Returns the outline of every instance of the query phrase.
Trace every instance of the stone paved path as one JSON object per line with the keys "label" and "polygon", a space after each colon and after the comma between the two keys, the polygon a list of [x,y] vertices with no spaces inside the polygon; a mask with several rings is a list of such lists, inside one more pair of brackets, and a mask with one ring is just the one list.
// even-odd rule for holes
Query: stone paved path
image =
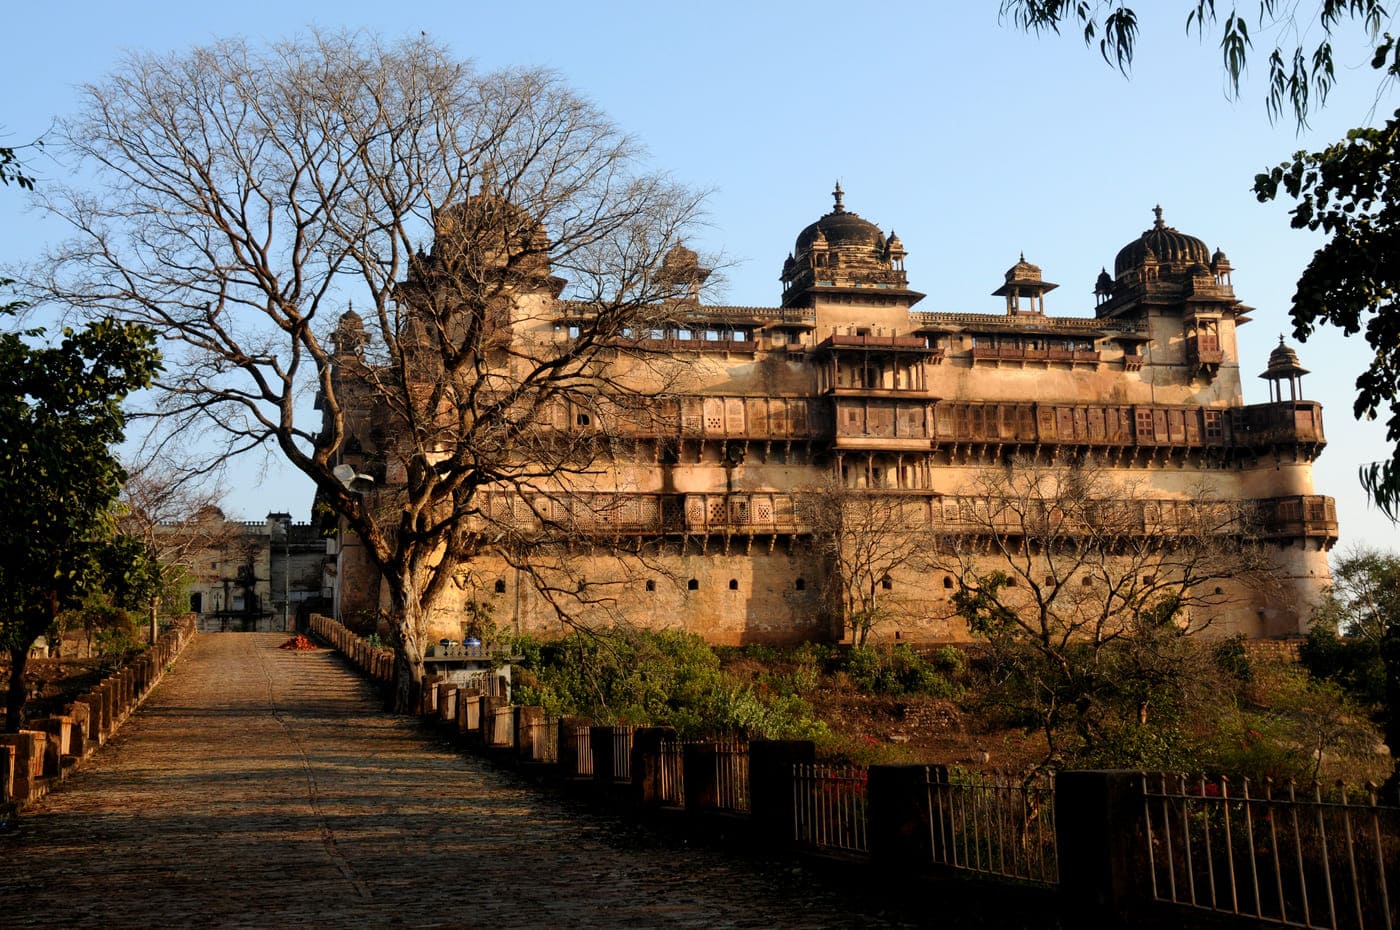
{"label": "stone paved path", "polygon": [[799,868],[728,861],[717,851],[678,848],[528,786],[437,740],[414,721],[380,714],[368,688],[331,653],[280,651],[281,635],[201,634],[122,732],[78,773],[24,816],[18,831],[0,836],[0,928],[156,927],[533,927],[854,928],[898,925],[849,910],[854,906]]}

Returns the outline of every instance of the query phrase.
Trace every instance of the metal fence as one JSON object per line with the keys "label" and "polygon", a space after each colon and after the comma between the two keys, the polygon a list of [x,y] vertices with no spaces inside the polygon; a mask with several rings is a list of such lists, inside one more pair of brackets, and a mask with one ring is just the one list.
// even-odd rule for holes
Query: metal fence
{"label": "metal fence", "polygon": [[1318,782],[1303,788],[1293,783],[1252,785],[1249,780],[1208,779],[1171,775],[1144,776],[1147,849],[1154,899],[1286,925],[1334,930],[1390,930],[1400,923],[1391,894],[1400,872],[1400,806],[1381,805],[1374,785],[1360,791],[1339,785],[1325,791]]}
{"label": "metal fence", "polygon": [[580,776],[594,776],[594,761],[591,740],[591,730],[589,726],[574,727],[575,765],[576,774]]}
{"label": "metal fence", "polygon": [[1052,777],[1028,781],[1001,774],[949,773],[936,767],[926,769],[932,858],[935,863],[965,871],[1049,885],[1058,883],[1054,806],[1054,787]]}
{"label": "metal fence", "polygon": [[494,747],[510,747],[514,745],[515,733],[515,721],[513,708],[509,707],[495,709],[492,720],[490,745]]}
{"label": "metal fence", "polygon": [[869,851],[867,821],[867,771],[864,767],[796,764],[793,771],[794,837],[797,841],[821,848],[863,853]]}
{"label": "metal fence", "polygon": [[685,742],[675,739],[663,739],[660,746],[660,766],[658,791],[660,800],[665,804],[684,806],[685,800],[684,775],[684,752]]}
{"label": "metal fence", "polygon": [[629,782],[631,778],[631,753],[634,726],[613,726],[612,731],[613,750],[612,759],[612,776],[614,780],[621,782]]}
{"label": "metal fence", "polygon": [[749,747],[746,741],[734,739],[718,741],[715,745],[717,807],[722,810],[747,813],[750,809],[749,776]]}

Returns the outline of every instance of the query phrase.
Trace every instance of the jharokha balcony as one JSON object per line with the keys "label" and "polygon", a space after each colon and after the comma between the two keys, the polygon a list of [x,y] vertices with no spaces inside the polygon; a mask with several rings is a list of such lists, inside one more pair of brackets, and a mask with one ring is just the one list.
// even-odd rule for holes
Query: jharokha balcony
{"label": "jharokha balcony", "polygon": [[[483,510],[493,521],[543,533],[555,532],[568,537],[751,535],[800,535],[812,532],[806,511],[812,495],[776,491],[740,493],[640,494],[596,492],[565,495],[538,495],[528,500],[508,492],[490,494]],[[1270,540],[1315,540],[1329,545],[1337,539],[1335,503],[1329,496],[1299,495],[1246,502],[1243,510],[1233,511],[1230,504],[1173,499],[1103,501],[1104,512],[1127,535],[1171,535],[1174,527],[1201,527],[1202,507],[1217,517],[1210,531],[1222,533],[1249,532]],[[925,492],[877,490],[869,493],[883,497],[911,529],[922,528],[952,535],[1003,534],[1014,537],[1024,529],[1015,515],[994,516],[1000,510],[987,499]]]}

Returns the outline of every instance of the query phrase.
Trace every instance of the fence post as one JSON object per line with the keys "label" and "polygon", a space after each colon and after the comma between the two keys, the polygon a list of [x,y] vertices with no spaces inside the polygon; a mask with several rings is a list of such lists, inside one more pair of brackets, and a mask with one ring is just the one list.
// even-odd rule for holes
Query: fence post
{"label": "fence post", "polygon": [[518,759],[525,761],[539,761],[545,756],[540,745],[543,738],[543,730],[545,718],[543,706],[514,705],[515,752]]}
{"label": "fence post", "polygon": [[758,837],[781,844],[791,843],[794,838],[794,785],[793,766],[797,764],[815,764],[815,745],[812,741],[798,740],[771,741],[762,740],[749,742],[750,813]]}
{"label": "fence post", "polygon": [[578,756],[577,728],[589,726],[588,718],[573,716],[561,716],[558,720],[557,743],[557,762],[560,774],[566,778],[574,778],[579,776]]}
{"label": "fence post", "polygon": [[717,745],[712,742],[687,744],[683,748],[683,765],[684,805],[687,813],[698,813],[715,811],[719,808],[718,755]]}
{"label": "fence post", "polygon": [[1146,877],[1144,807],[1142,776],[1139,772],[1093,770],[1058,773],[1055,786],[1055,821],[1060,891],[1070,913],[1099,926],[1126,926],[1128,912],[1145,899],[1144,889]]}
{"label": "fence post", "polygon": [[593,757],[593,777],[596,783],[609,784],[614,783],[614,752],[615,748],[614,733],[616,728],[611,726],[590,726],[590,741]]}
{"label": "fence post", "polygon": [[641,807],[654,807],[663,803],[662,786],[662,745],[665,740],[675,740],[676,732],[673,727],[638,727],[633,734],[630,764],[635,804]]}
{"label": "fence post", "polygon": [[932,775],[930,768],[944,768],[919,765],[873,765],[868,768],[867,799],[869,852],[873,861],[884,865],[912,869],[923,869],[932,861],[931,832],[931,814],[928,785]]}

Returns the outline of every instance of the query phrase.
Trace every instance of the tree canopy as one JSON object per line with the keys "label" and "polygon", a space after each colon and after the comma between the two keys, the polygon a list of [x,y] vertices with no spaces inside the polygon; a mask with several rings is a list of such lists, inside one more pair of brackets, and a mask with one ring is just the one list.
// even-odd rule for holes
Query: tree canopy
{"label": "tree canopy", "polygon": [[[265,47],[231,39],[178,55],[133,54],[104,81],[85,87],[82,111],[59,127],[61,145],[100,177],[98,191],[58,190],[46,203],[74,233],[29,280],[31,296],[149,325],[168,341],[168,373],[158,381],[167,429],[213,432],[225,457],[270,447],[314,481],[319,503],[341,517],[379,569],[392,600],[393,633],[407,681],[421,676],[424,621],[484,548],[515,561],[563,613],[584,587],[541,577],[542,548],[486,504],[490,490],[509,489],[521,501],[557,498],[561,475],[588,471],[593,448],[543,437],[537,426],[553,405],[627,391],[614,382],[618,337],[640,331],[690,285],[662,264],[699,215],[702,196],[647,168],[638,144],[547,70],[477,71],[426,36],[390,43],[366,34],[317,34]],[[567,334],[554,327],[555,298],[562,290],[571,308]],[[371,431],[354,418],[368,406],[382,412]],[[319,409],[310,413],[301,400],[314,391]],[[340,480],[343,468],[372,479]]]}
{"label": "tree canopy", "polygon": [[[1350,336],[1363,330],[1374,356],[1357,380],[1356,418],[1374,419],[1388,406],[1387,437],[1395,446],[1390,460],[1365,464],[1360,469],[1361,486],[1392,521],[1400,520],[1400,313],[1394,257],[1400,236],[1392,187],[1399,163],[1396,143],[1399,111],[1381,126],[1352,129],[1342,141],[1316,152],[1299,151],[1289,160],[1256,176],[1253,189],[1262,203],[1285,195],[1297,202],[1291,212],[1292,228],[1320,232],[1328,238],[1301,275],[1290,311],[1295,337],[1305,341],[1320,323],[1334,325]],[[1217,4],[1215,0],[1188,0],[1181,6],[1187,32],[1202,39],[1218,37],[1224,74],[1236,97],[1259,34],[1277,42],[1267,54],[1268,68],[1266,105],[1271,120],[1289,113],[1301,129],[1312,111],[1324,105],[1336,81],[1334,42],[1359,38],[1369,48],[1371,69],[1383,82],[1400,78],[1400,41],[1387,30],[1394,17],[1378,0],[1325,0],[1304,13],[1295,0],[1260,0],[1255,15],[1241,13],[1237,3]],[[1002,0],[1001,13],[1019,28],[1040,33],[1075,26],[1088,46],[1097,46],[1105,61],[1127,74],[1141,33],[1136,9],[1120,0]]]}
{"label": "tree canopy", "polygon": [[0,641],[12,657],[6,724],[12,731],[20,726],[24,698],[23,671],[29,648],[54,623],[60,611],[76,605],[89,588],[102,581],[100,554],[114,527],[112,510],[125,475],[112,449],[123,438],[124,418],[120,404],[130,392],[146,386],[159,368],[151,331],[134,324],[99,320],[78,331],[66,329],[57,345],[34,344],[45,336],[42,330],[0,333],[0,605]]}

